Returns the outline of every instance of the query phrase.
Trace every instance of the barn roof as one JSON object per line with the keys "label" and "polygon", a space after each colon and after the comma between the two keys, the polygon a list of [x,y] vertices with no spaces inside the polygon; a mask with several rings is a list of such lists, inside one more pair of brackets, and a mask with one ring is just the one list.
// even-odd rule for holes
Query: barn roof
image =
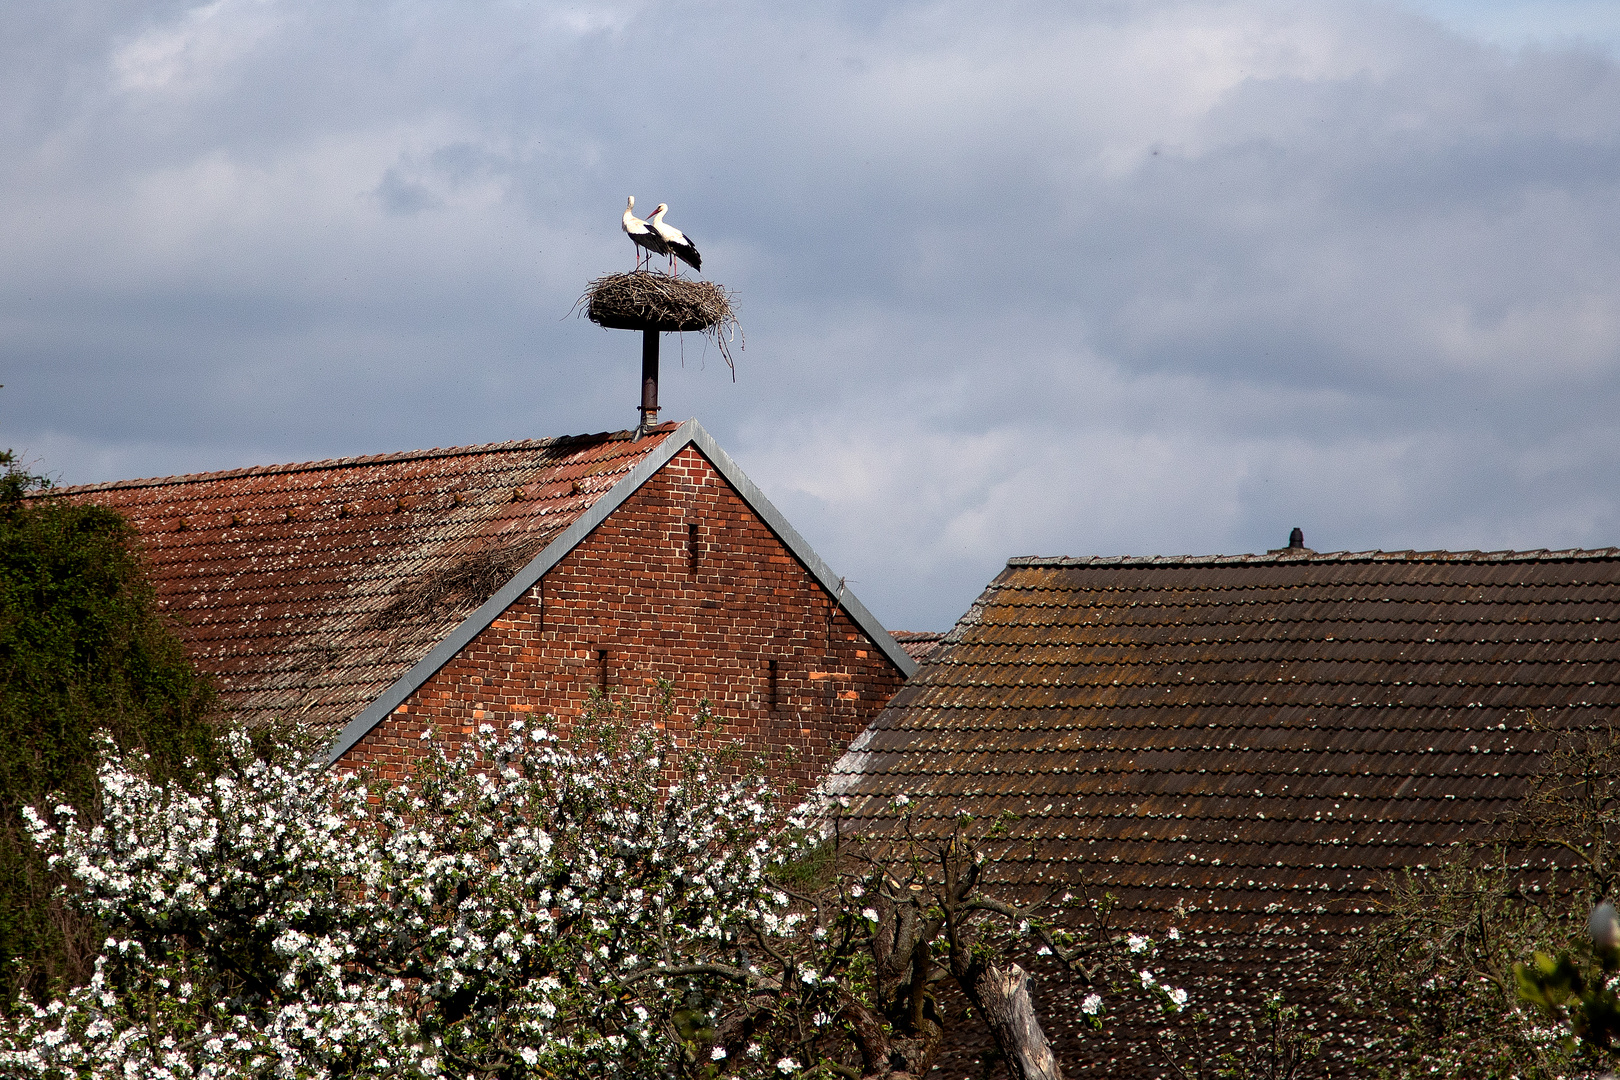
{"label": "barn roof", "polygon": [[[992,845],[988,880],[1025,895],[1082,882],[1090,896],[1114,895],[1116,923],[1193,929],[1181,976],[1224,995],[1251,979],[1268,991],[1282,978],[1321,1004],[1338,942],[1372,915],[1390,870],[1437,862],[1450,842],[1474,836],[1521,797],[1551,740],[1547,729],[1605,718],[1620,704],[1620,551],[1312,553],[1286,550],[1266,556],[1154,558],[1013,558],[832,771],[827,787],[847,797],[856,828],[882,836],[908,818],[913,835],[944,834],[963,811],[983,821],[1016,814],[1004,839]],[[1059,1045],[1105,1075],[1147,1075],[1146,1050],[1085,1036],[1074,1001],[1049,1013]],[[1335,1059],[1346,1056],[1359,1026],[1335,1022]]]}
{"label": "barn roof", "polygon": [[1379,894],[1382,871],[1423,863],[1518,800],[1545,744],[1530,715],[1550,727],[1604,716],[1620,703],[1620,548],[1595,551],[1286,553],[1235,558],[1014,558],[833,770],[828,784],[854,799],[853,814],[892,821],[891,795],[908,794],[914,814],[942,825],[964,810],[983,818],[1009,811],[1021,816],[999,869],[1005,880],[1024,885],[1082,877],[1141,911],[1164,915],[1179,901],[1198,906],[1208,920],[1238,929],[1307,916],[1317,929],[1355,924]]}
{"label": "barn roof", "polygon": [[942,632],[929,631],[923,632],[894,630],[890,632],[894,638],[913,659],[920,662],[926,659],[938,646],[945,636]]}
{"label": "barn roof", "polygon": [[118,509],[139,534],[159,603],[174,616],[193,659],[213,676],[226,708],[250,724],[276,717],[295,719],[334,740],[334,758],[422,683],[682,448],[695,444],[906,673],[915,665],[699,424],[660,425],[642,438],[623,432],[498,443],[55,489],[47,496],[89,500]]}

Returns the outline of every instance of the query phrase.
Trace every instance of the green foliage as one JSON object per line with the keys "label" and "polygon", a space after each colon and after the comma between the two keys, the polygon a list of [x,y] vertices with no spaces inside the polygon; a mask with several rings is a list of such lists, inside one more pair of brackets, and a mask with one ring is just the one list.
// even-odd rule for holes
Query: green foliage
{"label": "green foliage", "polygon": [[772,875],[775,880],[805,892],[812,892],[826,887],[835,881],[838,871],[838,847],[831,841],[825,841],[812,847],[800,857],[780,863],[772,869]]}
{"label": "green foliage", "polygon": [[1348,970],[1354,973],[1354,998],[1370,1015],[1392,1021],[1374,1055],[1387,1075],[1463,1075],[1491,1078],[1558,1076],[1569,1067],[1567,1047],[1518,997],[1514,962],[1549,940],[1564,940],[1568,915],[1555,892],[1536,890],[1507,847],[1490,849],[1459,845],[1435,866],[1407,871],[1390,881],[1384,919],[1364,932]]}
{"label": "green foliage", "polygon": [[1611,1060],[1607,1040],[1620,1016],[1605,963],[1582,933],[1593,903],[1608,896],[1616,880],[1615,849],[1620,836],[1620,730],[1610,721],[1560,731],[1540,773],[1530,782],[1523,804],[1495,825],[1488,845],[1454,844],[1436,864],[1404,873],[1391,881],[1383,918],[1363,935],[1348,969],[1354,973],[1345,997],[1377,1021],[1391,1021],[1368,1054],[1369,1070],[1387,1076],[1445,1075],[1490,1078],[1550,1078],[1567,1076]]}
{"label": "green foliage", "polygon": [[20,809],[58,791],[63,800],[92,814],[95,809],[95,731],[105,728],[122,748],[145,750],[159,776],[178,776],[211,763],[213,752],[209,688],[187,662],[180,643],[159,613],[135,549],[131,527],[113,510],[42,496],[50,483],[25,472],[10,451],[0,453],[0,965],[0,1006],[9,1005],[20,990],[40,998],[84,977],[97,945],[93,926],[51,898],[59,883],[21,833]]}
{"label": "green foliage", "polygon": [[1554,957],[1537,950],[1530,961],[1513,966],[1520,997],[1566,1027],[1586,1057],[1602,1062],[1610,1061],[1620,1026],[1620,995],[1615,994],[1615,974],[1620,968],[1620,925],[1613,904],[1606,901],[1594,909],[1588,924],[1588,940]]}
{"label": "green foliage", "polygon": [[1566,950],[1554,957],[1539,951],[1533,954],[1532,961],[1515,965],[1519,993],[1525,1000],[1568,1022],[1571,1032],[1593,1053],[1600,1054],[1609,1049],[1620,1026],[1620,999],[1609,985],[1612,964],[1597,966],[1579,961]]}
{"label": "green foliage", "polygon": [[1164,1056],[1178,1080],[1293,1080],[1316,1075],[1322,1040],[1307,1029],[1307,1014],[1301,1006],[1287,1004],[1281,991],[1267,994],[1259,1014],[1241,1018],[1230,1030],[1222,1031],[1220,1020],[1206,1008],[1191,1012],[1179,1029],[1167,1029],[1156,1036]]}

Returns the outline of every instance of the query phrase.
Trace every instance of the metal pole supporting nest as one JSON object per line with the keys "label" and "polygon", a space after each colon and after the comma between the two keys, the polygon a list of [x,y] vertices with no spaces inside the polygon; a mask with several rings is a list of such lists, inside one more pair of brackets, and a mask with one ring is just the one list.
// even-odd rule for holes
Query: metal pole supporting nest
{"label": "metal pole supporting nest", "polygon": [[639,439],[659,423],[659,354],[661,333],[701,332],[713,339],[735,379],[735,369],[730,346],[734,340],[741,342],[737,321],[726,290],[712,283],[639,270],[633,273],[609,275],[592,281],[577,305],[591,321],[606,328],[636,330],[643,333],[640,417],[635,436]]}
{"label": "metal pole supporting nest", "polygon": [[638,439],[658,423],[659,404],[658,400],[660,331],[652,327],[642,329],[643,336],[642,351],[641,402],[639,409],[641,417],[637,432]]}

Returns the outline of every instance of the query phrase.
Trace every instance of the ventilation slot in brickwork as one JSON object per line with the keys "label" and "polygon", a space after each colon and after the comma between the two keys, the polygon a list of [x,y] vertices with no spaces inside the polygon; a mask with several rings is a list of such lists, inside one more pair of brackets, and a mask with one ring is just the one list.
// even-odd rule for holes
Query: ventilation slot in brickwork
{"label": "ventilation slot in brickwork", "polygon": [[770,710],[774,712],[779,709],[779,694],[778,663],[774,658],[768,662],[768,697]]}
{"label": "ventilation slot in brickwork", "polygon": [[687,525],[688,534],[687,549],[689,564],[689,573],[696,574],[700,560],[700,552],[699,523],[692,522]]}
{"label": "ventilation slot in brickwork", "polygon": [[598,649],[597,656],[599,671],[599,689],[603,694],[607,694],[609,690],[609,664],[608,651],[604,649]]}

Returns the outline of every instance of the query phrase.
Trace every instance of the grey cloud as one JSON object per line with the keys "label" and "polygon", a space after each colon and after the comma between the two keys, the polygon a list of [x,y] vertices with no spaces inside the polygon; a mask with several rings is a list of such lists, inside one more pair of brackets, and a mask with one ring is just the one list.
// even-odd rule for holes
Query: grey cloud
{"label": "grey cloud", "polygon": [[736,290],[748,337],[736,382],[700,340],[669,343],[665,396],[670,414],[700,416],[887,622],[946,626],[1010,554],[1264,550],[1301,524],[1315,547],[1599,545],[1617,541],[1620,387],[1620,65],[1593,45],[1501,47],[1384,5],[1251,3],[1018,4],[996,9],[958,3],[755,5],[367,4],[223,0],[210,4],[35,5],[0,49],[0,443],[28,448],[68,482],[623,426],[634,422],[635,343],[568,315],[585,281],[632,258],[615,220],[625,195],[672,204],[671,218],[700,241],[711,276]]}

